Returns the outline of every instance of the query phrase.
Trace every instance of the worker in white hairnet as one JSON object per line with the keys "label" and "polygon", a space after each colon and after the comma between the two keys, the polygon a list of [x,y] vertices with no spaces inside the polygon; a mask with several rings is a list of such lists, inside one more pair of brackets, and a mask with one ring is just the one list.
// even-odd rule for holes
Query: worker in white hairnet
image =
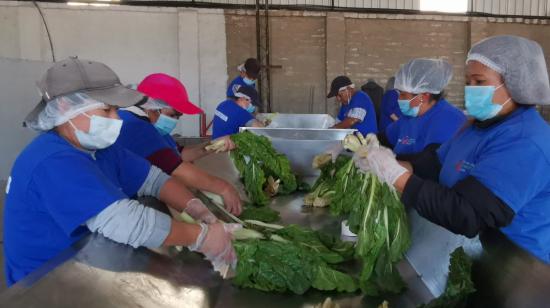
{"label": "worker in white hairnet", "polygon": [[[7,185],[4,218],[4,244],[6,260],[6,273],[8,285],[12,285],[91,232],[97,232],[112,240],[133,246],[158,247],[162,245],[180,245],[203,254],[215,265],[235,263],[236,258],[231,242],[231,231],[239,226],[220,223],[213,214],[178,181],[170,177],[144,159],[117,145],[113,145],[118,137],[122,124],[113,105],[126,106],[134,104],[143,97],[140,93],[123,87],[115,73],[104,64],[92,61],[71,58],[55,63],[45,74],[39,84],[44,99],[26,118],[25,125],[42,132],[20,154],[14,163]],[[198,224],[190,224],[179,222],[165,214],[143,205],[132,198],[153,195],[177,211],[185,211],[196,220]]]}
{"label": "worker in white hairnet", "polygon": [[389,125],[386,129],[378,134],[380,143],[393,149],[394,153],[401,156],[415,154],[421,152],[427,147],[438,147],[443,143],[449,140],[464,125],[466,118],[463,112],[446,101],[444,89],[452,78],[452,66],[444,60],[418,58],[410,61],[401,68],[396,75],[394,88],[399,92],[398,100],[399,108],[403,116],[398,120]]}
{"label": "worker in white hairnet", "polygon": [[437,150],[429,149],[408,163],[399,163],[390,149],[375,144],[365,147],[354,157],[357,166],[363,170],[373,172],[381,179],[402,193],[401,199],[405,206],[414,208],[423,217],[455,233],[473,237],[485,230],[498,230],[514,243],[543,263],[550,264],[550,141],[550,127],[535,109],[535,105],[550,105],[550,86],[543,50],[537,42],[516,36],[494,36],[486,39],[474,45],[469,52],[466,64],[465,104],[467,112],[473,119],[472,125],[461,131]]}

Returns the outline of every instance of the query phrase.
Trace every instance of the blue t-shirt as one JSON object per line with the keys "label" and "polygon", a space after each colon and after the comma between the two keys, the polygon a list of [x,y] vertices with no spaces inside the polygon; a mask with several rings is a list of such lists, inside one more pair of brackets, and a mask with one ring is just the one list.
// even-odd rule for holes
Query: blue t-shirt
{"label": "blue t-shirt", "polygon": [[460,128],[464,125],[466,118],[462,111],[448,103],[447,101],[442,99],[424,114],[417,117],[402,116],[398,121],[394,122],[387,127],[385,131],[386,136],[393,147],[393,151],[397,154],[412,154],[422,152],[429,144],[441,144],[451,139]]}
{"label": "blue t-shirt", "polygon": [[502,122],[485,129],[471,126],[440,147],[438,154],[442,167],[439,182],[449,188],[468,176],[473,176],[505,203],[516,213],[510,225],[499,229],[515,243],[546,263],[550,263],[550,144],[548,140],[550,133],[550,127],[537,112],[534,108],[520,108]]}
{"label": "blue t-shirt", "polygon": [[218,105],[216,109],[215,114],[213,121],[213,130],[212,139],[214,139],[228,135],[238,133],[239,127],[247,126],[245,125],[255,118],[247,111],[236,104],[236,102],[231,99],[227,99]]}
{"label": "blue t-shirt", "polygon": [[4,212],[4,239],[6,276],[8,285],[12,285],[80,239],[90,232],[85,225],[87,220],[96,215],[113,202],[136,195],[146,178],[150,169],[150,164],[145,160],[118,146],[114,145],[106,149],[96,151],[95,155],[75,148],[55,132],[52,131],[39,135],[23,150],[14,163],[6,190],[6,202]]}
{"label": "blue t-shirt", "polygon": [[371,133],[377,133],[377,129],[376,116],[373,104],[369,96],[365,93],[361,91],[357,91],[353,96],[349,104],[341,106],[338,116],[338,119],[341,121],[348,117],[359,119],[360,121],[350,128],[356,129],[364,135]]}
{"label": "blue t-shirt", "polygon": [[115,144],[120,145],[141,157],[146,158],[158,151],[172,147],[150,122],[143,119],[131,112],[126,110],[119,110],[118,114],[123,123],[120,134]]}
{"label": "blue t-shirt", "polygon": [[243,77],[239,76],[236,77],[236,78],[232,80],[227,89],[226,97],[234,97],[234,91],[236,90],[236,86],[238,85],[242,86],[246,86],[250,87],[255,88],[255,84],[251,85],[246,84],[244,81]]}
{"label": "blue t-shirt", "polygon": [[391,115],[394,114],[401,119],[402,114],[398,104],[398,99],[399,95],[397,90],[391,89],[384,93],[382,98],[378,129],[383,132],[390,124],[395,121],[391,119]]}

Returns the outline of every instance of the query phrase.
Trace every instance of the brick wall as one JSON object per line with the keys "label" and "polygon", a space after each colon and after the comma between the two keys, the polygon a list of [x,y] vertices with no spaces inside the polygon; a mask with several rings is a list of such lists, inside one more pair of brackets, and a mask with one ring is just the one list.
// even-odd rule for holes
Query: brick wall
{"label": "brick wall", "polygon": [[[274,111],[283,112],[327,112],[335,115],[337,108],[333,99],[326,100],[324,96],[333,78],[338,75],[347,74],[359,87],[371,78],[384,87],[388,78],[396,72],[400,66],[413,58],[419,57],[442,58],[453,64],[454,77],[446,90],[448,100],[458,106],[463,106],[464,64],[470,44],[489,36],[501,34],[514,34],[528,37],[540,43],[545,51],[547,62],[550,68],[550,20],[534,20],[461,17],[457,16],[365,14],[334,12],[313,12],[275,11],[270,13],[271,63],[283,67],[272,72],[271,98]],[[235,66],[245,58],[256,54],[254,11],[226,10],[228,70],[231,79],[236,75]],[[235,41],[237,36],[245,39],[240,42]]]}
{"label": "brick wall", "polygon": [[351,18],[346,18],[346,54],[345,73],[359,85],[363,84],[372,77],[379,85],[384,86],[388,78],[397,72],[401,65],[414,58],[435,58],[444,59],[453,65],[454,76],[446,91],[449,102],[459,104],[463,101],[464,65],[467,49],[467,44],[464,38],[467,32],[466,24],[461,22],[453,22],[422,20],[386,20]]}

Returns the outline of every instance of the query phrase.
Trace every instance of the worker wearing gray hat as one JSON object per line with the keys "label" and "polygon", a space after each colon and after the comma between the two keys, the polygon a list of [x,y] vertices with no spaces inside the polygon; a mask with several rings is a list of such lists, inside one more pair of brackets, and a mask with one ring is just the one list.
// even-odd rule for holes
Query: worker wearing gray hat
{"label": "worker wearing gray hat", "polygon": [[519,247],[543,263],[550,264],[550,141],[550,127],[539,114],[533,105],[550,105],[550,85],[543,51],[538,43],[518,36],[494,36],[479,42],[472,47],[467,58],[465,97],[466,112],[472,117],[472,125],[463,129],[452,139],[444,144],[437,150],[429,150],[416,157],[407,168],[398,163],[390,149],[374,145],[354,157],[358,168],[372,171],[387,183],[403,193],[401,199],[406,206],[416,209],[421,216],[456,233],[471,237],[486,230],[498,230]]}
{"label": "worker wearing gray hat", "polygon": [[[26,118],[25,125],[41,132],[20,154],[13,165],[6,191],[4,242],[8,285],[15,283],[92,231],[118,242],[134,246],[157,247],[163,245],[181,245],[202,253],[216,266],[235,263],[235,254],[232,247],[230,231],[238,226],[219,223],[214,215],[182,185],[142,158],[114,144],[120,132],[122,121],[118,118],[115,106],[130,106],[143,98],[140,93],[122,86],[116,74],[104,64],[92,61],[70,58],[54,64],[44,75],[39,85],[43,100]],[[132,198],[138,196],[153,196],[164,202],[177,211],[185,211],[201,224],[186,224],[172,219],[167,215],[141,204]]]}

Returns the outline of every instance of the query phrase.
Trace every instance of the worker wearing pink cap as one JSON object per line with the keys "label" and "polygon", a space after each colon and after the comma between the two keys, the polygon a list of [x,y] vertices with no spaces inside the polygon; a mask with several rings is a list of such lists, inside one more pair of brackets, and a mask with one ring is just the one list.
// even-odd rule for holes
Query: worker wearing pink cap
{"label": "worker wearing pink cap", "polygon": [[[240,214],[242,206],[238,193],[232,185],[225,181],[209,174],[192,164],[193,161],[211,153],[205,149],[205,144],[186,147],[179,147],[170,134],[176,126],[179,117],[183,114],[193,115],[204,112],[189,100],[188,94],[183,84],[175,78],[162,73],[148,75],[138,86],[137,90],[146,95],[144,99],[133,106],[119,110],[118,115],[123,121],[121,132],[116,142],[138,155],[145,158],[165,172],[181,179],[186,186],[201,190],[209,191],[222,196],[227,209],[234,214]],[[234,145],[229,138],[225,137],[226,151],[233,149]]]}

